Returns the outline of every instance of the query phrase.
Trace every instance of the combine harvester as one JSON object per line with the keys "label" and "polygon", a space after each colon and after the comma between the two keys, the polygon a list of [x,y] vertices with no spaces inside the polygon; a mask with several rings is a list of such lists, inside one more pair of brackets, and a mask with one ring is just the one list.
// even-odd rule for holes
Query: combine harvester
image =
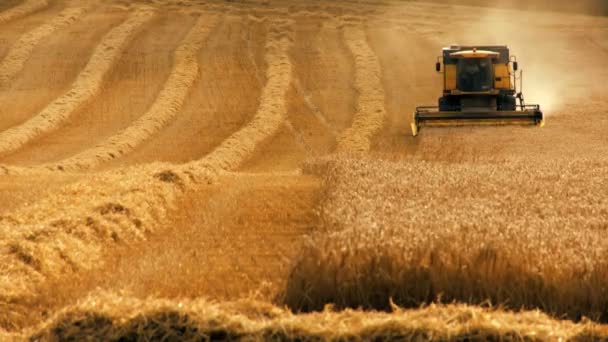
{"label": "combine harvester", "polygon": [[[451,46],[443,49],[443,56],[438,58],[435,71],[444,73],[444,87],[443,96],[439,99],[438,107],[430,106],[417,107],[411,126],[413,136],[417,135],[422,126],[447,126],[471,124],[475,125],[484,124],[496,125],[515,124],[522,124],[542,126],[544,122],[542,113],[539,105],[526,105],[521,91],[522,87],[522,72],[517,76],[518,64],[515,56],[510,56],[508,46]],[[520,85],[518,93],[516,84],[519,79]],[[443,60],[443,69],[440,65]]]}

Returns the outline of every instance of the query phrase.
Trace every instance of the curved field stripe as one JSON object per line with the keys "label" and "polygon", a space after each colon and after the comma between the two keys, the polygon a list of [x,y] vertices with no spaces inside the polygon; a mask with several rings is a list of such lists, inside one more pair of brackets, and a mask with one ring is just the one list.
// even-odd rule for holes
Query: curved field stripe
{"label": "curved field stripe", "polygon": [[76,169],[85,169],[92,168],[110,160],[117,158],[132,151],[139,145],[166,126],[181,110],[191,88],[198,76],[200,68],[197,59],[197,53],[202,47],[211,30],[217,23],[217,18],[201,17],[182,42],[175,52],[173,69],[158,97],[149,110],[129,127],[92,148],[59,162],[60,167],[65,170]]}
{"label": "curved field stripe", "polygon": [[358,26],[345,26],[344,33],[346,43],[355,60],[355,87],[358,92],[357,109],[351,127],[345,130],[338,138],[338,143],[337,150],[341,152],[364,152],[369,151],[371,143],[371,139],[382,127],[386,116],[385,103],[385,95],[381,80],[381,69],[379,60],[366,41],[366,35],[362,27]]}
{"label": "curved field stripe", "polygon": [[266,45],[267,81],[262,91],[259,107],[252,121],[229,137],[209,154],[200,160],[189,165],[195,169],[233,170],[252,155],[258,145],[276,133],[287,118],[287,106],[285,97],[292,80],[292,64],[288,55],[288,50],[291,45],[291,21],[285,20],[272,22],[269,31],[269,39]]}
{"label": "curved field stripe", "polygon": [[44,8],[49,5],[47,0],[25,0],[23,3],[0,13],[0,24],[25,16],[36,11]]}
{"label": "curved field stripe", "polygon": [[64,10],[55,18],[50,22],[42,25],[22,35],[16,43],[10,49],[4,59],[0,64],[0,84],[8,82],[18,73],[23,69],[24,64],[31,54],[35,47],[44,39],[50,36],[56,31],[73,23],[84,13],[87,7],[71,7]]}
{"label": "curved field stripe", "polygon": [[135,10],[124,23],[110,31],[95,49],[88,63],[73,84],[70,90],[50,104],[34,117],[22,124],[0,133],[0,155],[5,155],[15,151],[36,138],[56,129],[60,126],[87,101],[98,94],[105,78],[120,57],[123,51],[136,33],[147,23],[155,17],[155,12],[147,8]]}

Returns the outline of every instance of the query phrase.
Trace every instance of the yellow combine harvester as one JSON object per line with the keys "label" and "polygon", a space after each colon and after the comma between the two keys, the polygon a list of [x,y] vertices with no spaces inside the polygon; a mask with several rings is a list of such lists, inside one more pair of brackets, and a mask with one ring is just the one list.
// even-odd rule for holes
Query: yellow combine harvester
{"label": "yellow combine harvester", "polygon": [[[438,102],[438,107],[423,106],[417,107],[411,127],[415,137],[422,126],[442,125],[483,124],[499,125],[504,124],[527,124],[543,126],[543,116],[539,105],[526,105],[521,90],[522,73],[517,76],[518,64],[515,56],[510,56],[508,46],[451,46],[443,49],[443,56],[439,57],[436,66],[436,71],[442,73],[444,78],[444,88],[443,95]],[[518,79],[520,83],[520,93],[516,86]]]}

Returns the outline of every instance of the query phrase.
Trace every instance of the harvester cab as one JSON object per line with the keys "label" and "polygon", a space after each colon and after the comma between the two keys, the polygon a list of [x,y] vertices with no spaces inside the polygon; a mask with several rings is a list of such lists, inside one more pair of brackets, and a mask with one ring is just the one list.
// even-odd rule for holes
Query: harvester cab
{"label": "harvester cab", "polygon": [[[437,58],[436,71],[443,74],[444,84],[443,96],[438,99],[438,106],[423,106],[417,107],[411,125],[412,133],[415,137],[422,126],[445,126],[469,124],[488,124],[493,125],[516,124],[543,125],[543,115],[538,104],[526,104],[522,92],[522,70],[518,71],[518,64],[515,56],[511,56],[507,46],[453,46],[443,48],[443,55]],[[519,80],[520,86],[518,91],[517,84]]]}

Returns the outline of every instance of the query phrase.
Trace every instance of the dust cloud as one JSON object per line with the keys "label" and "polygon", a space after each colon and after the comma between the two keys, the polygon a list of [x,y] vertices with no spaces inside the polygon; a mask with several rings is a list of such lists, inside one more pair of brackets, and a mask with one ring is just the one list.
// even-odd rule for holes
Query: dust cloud
{"label": "dust cloud", "polygon": [[[592,25],[593,20],[603,20],[583,15],[569,16],[555,12],[519,11],[515,10],[470,6],[454,6],[456,16],[461,13],[466,14],[467,18],[480,18],[476,20],[458,20],[456,28],[445,35],[446,45],[455,42],[462,45],[508,45],[512,56],[516,56],[519,63],[518,80],[516,84],[517,90],[522,91],[527,104],[540,104],[546,116],[556,115],[569,103],[573,103],[592,92],[601,92],[603,89],[591,89],[591,84],[601,87],[601,82],[593,82],[598,79],[597,70],[593,70],[591,66],[598,62],[592,54],[580,56],[580,42],[588,39],[588,32],[568,28],[568,24],[581,23]],[[504,7],[517,8],[521,6],[518,1],[507,2]]]}
{"label": "dust cloud", "polygon": [[604,16],[608,15],[608,3],[604,0],[579,0],[575,1],[559,0],[521,0],[499,1],[462,0],[438,0],[437,2],[452,4],[498,7],[500,8],[513,9],[529,11],[547,11],[564,12],[572,14],[587,14],[600,16]]}

